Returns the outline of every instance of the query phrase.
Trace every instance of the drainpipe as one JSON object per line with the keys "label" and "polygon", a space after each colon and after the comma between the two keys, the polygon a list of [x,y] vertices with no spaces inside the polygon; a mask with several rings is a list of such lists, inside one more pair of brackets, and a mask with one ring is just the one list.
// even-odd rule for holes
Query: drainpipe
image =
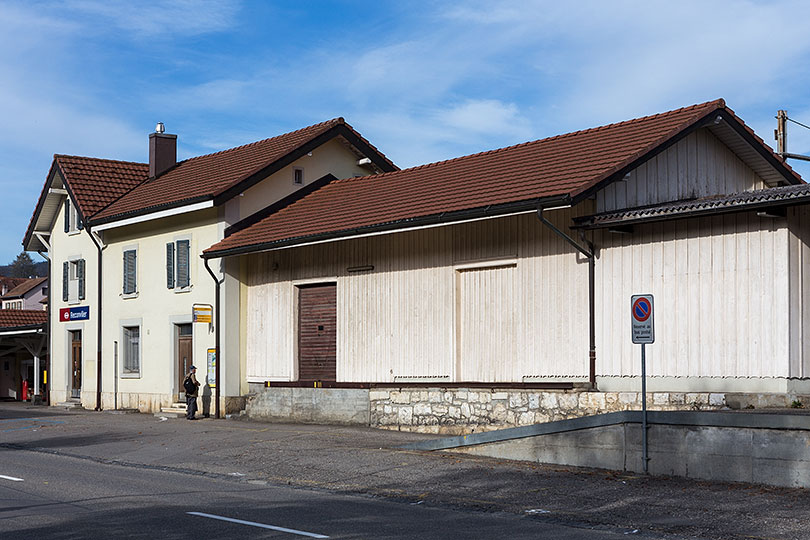
{"label": "drainpipe", "polygon": [[215,282],[215,311],[214,315],[215,335],[215,356],[216,360],[215,367],[215,418],[220,419],[220,367],[222,360],[220,353],[221,348],[220,343],[220,296],[221,285],[225,278],[219,280],[209,266],[209,259],[204,258],[204,263],[207,271]]}
{"label": "drainpipe", "polygon": [[576,241],[566,234],[545,218],[543,207],[538,207],[537,214],[540,221],[552,231],[572,246],[581,253],[588,259],[589,267],[589,338],[590,342],[589,357],[589,382],[592,389],[596,390],[596,362],[595,317],[595,260],[593,244],[584,239],[584,232],[582,236],[587,245],[587,249],[579,245]]}
{"label": "drainpipe", "polygon": [[102,251],[103,247],[97,239],[95,234],[91,231],[89,227],[85,227],[89,236],[97,248],[98,256],[98,275],[97,284],[98,288],[97,295],[98,299],[97,318],[97,381],[96,406],[94,410],[98,411],[102,411],[102,401],[101,397],[102,387],[102,274]]}

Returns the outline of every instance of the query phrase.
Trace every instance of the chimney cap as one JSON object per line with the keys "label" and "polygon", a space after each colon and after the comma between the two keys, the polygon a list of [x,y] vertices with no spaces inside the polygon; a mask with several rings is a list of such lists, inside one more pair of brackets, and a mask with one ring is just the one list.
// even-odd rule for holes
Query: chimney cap
{"label": "chimney cap", "polygon": [[155,131],[157,133],[163,134],[165,131],[165,127],[163,122],[159,122],[156,124]]}

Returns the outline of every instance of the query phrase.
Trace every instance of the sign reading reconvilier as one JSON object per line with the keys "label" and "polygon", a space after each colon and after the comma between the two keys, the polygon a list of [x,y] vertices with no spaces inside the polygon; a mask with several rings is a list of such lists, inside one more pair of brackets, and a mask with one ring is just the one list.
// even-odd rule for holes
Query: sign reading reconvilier
{"label": "sign reading reconvilier", "polygon": [[653,305],[653,295],[650,294],[646,295],[633,295],[631,298],[631,314],[632,342],[635,344],[649,344],[654,342]]}

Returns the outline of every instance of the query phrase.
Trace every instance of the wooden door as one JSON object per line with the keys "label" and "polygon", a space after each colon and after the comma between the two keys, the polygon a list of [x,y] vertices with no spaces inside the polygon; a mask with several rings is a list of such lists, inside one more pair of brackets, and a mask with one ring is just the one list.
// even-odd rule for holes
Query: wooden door
{"label": "wooden door", "polygon": [[192,349],[192,324],[177,325],[177,356],[178,392],[184,395],[183,381],[190,368],[193,364]]}
{"label": "wooden door", "polygon": [[71,331],[71,370],[72,374],[71,379],[71,398],[79,398],[81,395],[81,379],[82,357],[82,341],[81,330],[77,331]]}
{"label": "wooden door", "polygon": [[299,287],[298,340],[298,377],[300,381],[336,381],[336,284],[324,284],[313,286]]}

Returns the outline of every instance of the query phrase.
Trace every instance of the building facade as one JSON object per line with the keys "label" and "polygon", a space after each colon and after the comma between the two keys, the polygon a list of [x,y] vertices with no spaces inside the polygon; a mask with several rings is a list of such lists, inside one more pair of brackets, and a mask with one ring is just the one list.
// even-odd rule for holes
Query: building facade
{"label": "building facade", "polygon": [[56,155],[24,242],[25,248],[48,254],[54,280],[51,297],[51,403],[74,403],[94,409],[130,408],[153,413],[183,399],[182,379],[193,363],[202,382],[203,412],[220,415],[243,407],[246,383],[238,350],[240,333],[239,265],[225,261],[212,264],[200,258],[200,251],[223,238],[228,227],[270,207],[309,192],[330,179],[395,169],[396,167],[340,118],[287,134],[221,152],[176,162],[176,136],[159,133],[149,135],[150,162],[136,163]]}
{"label": "building facade", "polygon": [[[204,252],[207,259],[238,259],[243,278],[242,336],[247,378],[254,393],[248,412],[273,419],[357,421],[397,429],[455,432],[525,424],[640,406],[640,347],[631,343],[630,296],[645,293],[655,295],[655,342],[647,347],[647,383],[654,409],[785,405],[810,394],[806,338],[808,225],[806,217],[810,195],[807,185],[720,100],[653,116],[397,172],[334,182],[230,235]],[[355,404],[354,410],[329,414],[337,399]]]}

